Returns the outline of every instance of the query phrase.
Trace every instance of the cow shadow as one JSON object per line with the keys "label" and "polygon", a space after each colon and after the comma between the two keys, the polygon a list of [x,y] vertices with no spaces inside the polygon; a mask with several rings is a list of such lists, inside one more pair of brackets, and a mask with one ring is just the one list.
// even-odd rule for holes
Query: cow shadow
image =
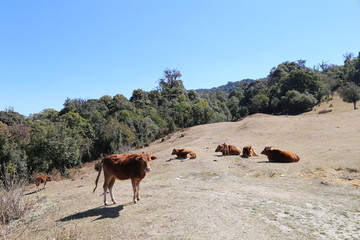
{"label": "cow shadow", "polygon": [[286,162],[277,162],[263,161],[259,161],[256,163],[264,163],[271,164],[269,163],[274,164],[289,164]]}
{"label": "cow shadow", "polygon": [[41,189],[37,189],[31,192],[29,192],[22,195],[24,196],[31,195],[39,192],[43,190],[45,190],[45,188],[39,188]]}
{"label": "cow shadow", "polygon": [[92,221],[95,221],[108,218],[116,218],[120,216],[120,211],[124,210],[124,205],[118,205],[120,206],[110,207],[99,207],[76,213],[60,219],[56,221],[58,221],[63,222],[91,217],[98,217]]}
{"label": "cow shadow", "polygon": [[165,161],[166,162],[170,162],[176,160],[183,162],[186,161],[193,160],[195,159],[183,158],[171,158]]}
{"label": "cow shadow", "polygon": [[265,161],[257,161],[257,163],[272,163],[269,161],[263,160]]}

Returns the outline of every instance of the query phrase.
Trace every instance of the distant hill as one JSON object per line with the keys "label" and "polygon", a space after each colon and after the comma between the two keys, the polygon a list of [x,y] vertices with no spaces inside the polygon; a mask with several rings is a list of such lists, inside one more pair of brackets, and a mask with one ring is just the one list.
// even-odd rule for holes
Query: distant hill
{"label": "distant hill", "polygon": [[218,87],[214,87],[210,89],[198,89],[194,90],[198,93],[203,94],[205,93],[212,94],[219,92],[225,92],[229,94],[232,90],[236,89],[241,88],[243,84],[248,83],[254,81],[254,79],[244,79],[242,80],[233,82],[229,81],[226,85],[223,85]]}

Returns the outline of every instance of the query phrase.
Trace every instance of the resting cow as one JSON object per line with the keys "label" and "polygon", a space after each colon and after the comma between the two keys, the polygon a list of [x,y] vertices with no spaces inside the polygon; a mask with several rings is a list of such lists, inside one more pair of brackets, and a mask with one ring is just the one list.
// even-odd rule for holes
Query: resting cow
{"label": "resting cow", "polygon": [[235,146],[226,144],[225,142],[224,144],[222,144],[218,145],[215,151],[216,152],[222,152],[223,155],[240,155],[241,153],[241,149],[240,149]]}
{"label": "resting cow", "polygon": [[244,147],[242,153],[243,151],[243,156],[245,157],[258,156],[255,152],[253,148],[251,147],[253,146],[246,146]]}
{"label": "resting cow", "polygon": [[95,184],[96,185],[93,192],[95,192],[101,171],[103,168],[104,176],[104,182],[103,186],[104,194],[104,204],[107,205],[106,197],[107,189],[109,189],[110,196],[113,203],[116,204],[113,194],[112,190],[114,185],[115,179],[125,180],[127,179],[131,179],[134,194],[133,197],[133,202],[135,203],[140,200],[139,197],[139,186],[140,182],[151,169],[151,161],[157,158],[148,154],[117,154],[115,155],[111,155],[104,157],[101,161],[99,172],[96,179]]}
{"label": "resting cow", "polygon": [[37,187],[41,184],[39,183],[44,183],[44,187],[43,187],[45,190],[46,183],[50,181],[51,181],[51,177],[47,175],[41,175],[35,178],[35,183]]}
{"label": "resting cow", "polygon": [[297,162],[300,160],[299,156],[293,153],[286,151],[282,151],[278,149],[271,149],[271,147],[265,147],[263,151],[260,153],[267,156],[270,162],[289,163],[293,162]]}
{"label": "resting cow", "polygon": [[180,159],[195,159],[196,157],[196,153],[190,150],[184,149],[173,149],[171,156],[172,155],[177,155],[177,158]]}

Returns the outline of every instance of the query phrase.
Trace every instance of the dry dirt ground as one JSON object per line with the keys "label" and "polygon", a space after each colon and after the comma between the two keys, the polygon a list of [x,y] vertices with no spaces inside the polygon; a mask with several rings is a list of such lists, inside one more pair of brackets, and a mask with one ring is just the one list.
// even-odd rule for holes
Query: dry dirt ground
{"label": "dry dirt ground", "polygon": [[[8,234],[5,239],[181,239],[343,239],[360,239],[360,110],[352,110],[352,104],[345,104],[336,98],[309,113],[297,116],[275,116],[256,114],[238,122],[218,123],[198,126],[177,132],[166,138],[152,143],[149,147],[134,151],[134,153],[146,152],[159,157],[153,163],[152,170],[140,184],[140,203],[132,204],[132,189],[130,180],[116,182],[114,191],[118,204],[103,207],[102,187],[103,175],[100,179],[97,191],[93,194],[94,183],[97,173],[94,169],[94,163],[86,165],[80,169],[73,179],[49,182],[45,190],[34,192],[36,186],[28,186],[27,199],[36,202],[32,211],[24,218],[6,227]],[[301,158],[300,162],[291,164],[269,163],[265,155],[259,155],[265,145],[297,153]],[[248,158],[237,156],[221,156],[214,152],[217,145],[225,142],[238,146],[252,145],[259,156]],[[197,159],[184,161],[176,160],[169,161],[172,148],[186,148],[197,152]],[[318,114],[321,109],[333,110],[325,114]]]}

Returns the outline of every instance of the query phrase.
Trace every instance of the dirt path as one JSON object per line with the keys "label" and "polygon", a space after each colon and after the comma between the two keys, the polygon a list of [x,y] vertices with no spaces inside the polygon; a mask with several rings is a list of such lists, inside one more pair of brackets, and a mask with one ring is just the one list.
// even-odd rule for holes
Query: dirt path
{"label": "dirt path", "polygon": [[[195,239],[360,239],[360,110],[322,114],[313,114],[297,116],[270,116],[258,114],[235,123],[219,123],[199,126],[178,132],[163,141],[154,142],[148,148],[138,150],[150,153],[159,157],[153,163],[153,168],[140,185],[140,203],[132,204],[132,191],[130,181],[116,181],[115,186],[115,194],[118,204],[102,207],[101,187],[92,195],[96,173],[92,164],[84,167],[75,179],[52,182],[47,185],[47,189],[28,195],[29,199],[38,201],[35,208],[24,220],[10,226],[12,234],[8,235],[8,239],[14,239],[23,231],[19,239]],[[264,146],[271,146],[297,153],[301,158],[300,163],[290,164],[269,163],[264,155],[247,159],[236,156],[217,156],[214,151],[217,145],[224,142],[238,146],[252,145],[259,155]],[[178,160],[169,161],[172,148],[188,148],[197,152],[197,159],[182,162]],[[29,194],[35,189],[31,186]]]}

